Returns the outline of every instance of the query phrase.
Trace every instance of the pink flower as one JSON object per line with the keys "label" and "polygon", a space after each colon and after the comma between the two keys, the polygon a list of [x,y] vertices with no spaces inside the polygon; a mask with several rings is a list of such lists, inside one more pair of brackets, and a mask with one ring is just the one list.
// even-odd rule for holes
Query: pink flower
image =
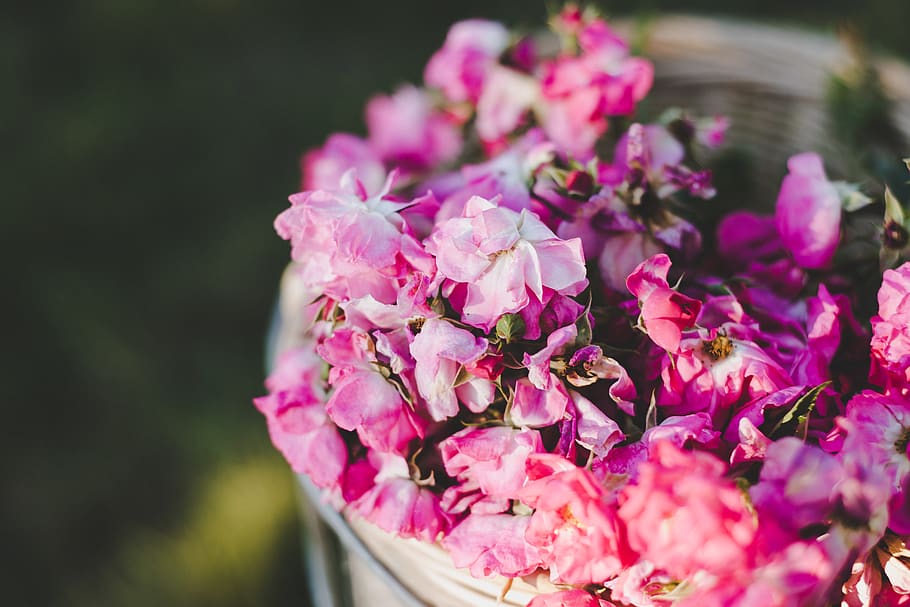
{"label": "pink flower", "polygon": [[398,212],[408,205],[386,199],[395,175],[390,176],[382,190],[372,197],[368,197],[361,183],[357,182],[349,171],[337,192],[320,190],[303,192],[290,197],[291,206],[275,219],[275,229],[282,238],[291,241],[293,259],[301,264],[306,275],[303,280],[310,291],[327,294],[339,300],[370,295],[376,299],[387,303],[398,299],[398,286],[393,280],[417,270],[429,276],[434,272],[432,259],[412,236]]}
{"label": "pink flower", "polygon": [[587,285],[586,272],[579,239],[564,241],[558,238],[534,215],[524,210],[520,214],[498,206],[493,202],[474,196],[465,207],[464,217],[451,219],[439,224],[426,243],[427,250],[435,256],[440,275],[456,283],[465,283],[466,294],[462,315],[465,322],[489,331],[503,314],[519,312],[533,299],[541,303],[546,288],[565,295],[578,295]]}
{"label": "pink flower", "polygon": [[[486,339],[472,335],[469,331],[461,329],[442,319],[428,319],[410,344],[410,351],[415,361],[415,377],[419,393],[426,399],[427,408],[433,420],[440,421],[458,414],[458,401],[456,395],[456,380],[465,365],[477,362],[486,352],[488,344]],[[476,377],[474,381],[487,382]]]}
{"label": "pink flower", "polygon": [[456,23],[450,28],[443,46],[432,56],[425,69],[424,80],[428,86],[441,89],[450,102],[477,102],[483,90],[489,72],[509,43],[509,32],[502,24],[486,20],[472,19]]}
{"label": "pink flower", "polygon": [[669,442],[661,442],[653,449],[649,461],[641,465],[635,481],[623,490],[618,516],[627,526],[630,546],[646,559],[678,579],[685,579],[703,570],[713,575],[723,575],[751,568],[752,562],[751,545],[756,534],[755,524],[739,489],[730,481],[724,478],[726,467],[720,460],[706,453],[681,451]]}
{"label": "pink flower", "polygon": [[284,456],[295,472],[308,475],[317,486],[324,488],[336,488],[340,482],[348,461],[347,448],[336,427],[325,413],[323,395],[315,384],[321,369],[321,361],[309,350],[299,350],[286,353],[280,357],[275,370],[266,382],[271,394],[254,399],[255,406],[266,417],[271,438],[274,445]]}
{"label": "pink flower", "polygon": [[550,363],[553,356],[557,354],[561,354],[567,345],[574,342],[577,335],[577,327],[573,324],[559,328],[547,336],[547,346],[532,355],[524,352],[523,363],[528,369],[528,380],[537,388],[543,390],[550,388],[555,377],[550,370]]}
{"label": "pink flower", "polygon": [[305,153],[301,161],[303,190],[337,190],[341,185],[342,178],[350,169],[355,169],[357,177],[364,185],[367,191],[376,191],[381,188],[386,177],[386,172],[380,159],[367,142],[359,137],[344,133],[338,133],[330,136],[322,147]]}
{"label": "pink flower", "polygon": [[374,466],[378,471],[375,477],[373,486],[364,493],[350,505],[352,510],[385,531],[406,538],[416,538],[424,542],[433,543],[448,532],[451,525],[451,519],[440,507],[438,496],[427,487],[420,486],[410,478],[407,461],[400,456],[370,452],[370,456],[374,461]]}
{"label": "pink flower", "polygon": [[891,386],[903,391],[910,390],[910,261],[895,270],[884,271],[882,285],[878,293],[879,312],[872,319],[873,335],[871,344],[872,350],[872,369],[869,378],[884,387]]}
{"label": "pink flower", "polygon": [[531,517],[508,514],[471,514],[449,532],[442,544],[452,557],[454,565],[459,568],[468,568],[473,576],[479,578],[489,577],[493,574],[511,578],[527,575],[538,569],[541,564],[539,549],[523,540]]}
{"label": "pink flower", "polygon": [[544,65],[542,84],[544,106],[542,122],[550,138],[562,149],[578,159],[586,160],[592,156],[594,144],[607,128],[606,116],[633,114],[636,105],[650,90],[653,80],[653,65],[646,60],[628,56],[628,45],[601,20],[593,19],[583,25],[578,34],[580,56],[563,55]]}
{"label": "pink flower", "polygon": [[459,484],[447,490],[461,496],[480,491],[479,500],[485,496],[503,505],[500,512],[508,508],[508,500],[515,499],[527,480],[526,467],[528,458],[533,454],[544,452],[539,432],[530,430],[498,426],[486,428],[466,428],[443,440],[438,447],[447,473],[458,480]]}
{"label": "pink flower", "polygon": [[907,538],[902,538],[889,534],[864,557],[853,565],[851,577],[844,583],[844,594],[843,607],[894,607],[910,605],[910,552],[905,543]]}
{"label": "pink flower", "polygon": [[516,384],[514,395],[508,413],[508,418],[514,425],[538,428],[548,426],[556,423],[564,418],[569,401],[569,395],[564,385],[554,375],[549,382],[550,388],[544,390],[535,387],[527,378],[520,378]]}
{"label": "pink flower", "polygon": [[612,602],[602,599],[584,590],[563,590],[553,593],[538,596],[534,598],[528,603],[527,607],[616,607]]}
{"label": "pink flower", "polygon": [[374,341],[364,333],[345,328],[337,330],[316,349],[320,355],[333,366],[328,379],[333,391],[324,409],[339,427],[348,430],[356,430],[364,445],[385,452],[406,453],[408,444],[413,439],[423,435],[424,423],[412,413],[399,390],[387,377],[377,359]]}
{"label": "pink flower", "polygon": [[[521,500],[535,510],[525,536],[527,541],[540,549],[552,580],[559,583],[576,584],[600,583],[616,575],[635,560],[626,542],[623,525],[617,517],[613,499],[588,470],[573,467],[565,468],[561,457],[552,455],[536,455],[528,462],[532,480],[520,493]],[[541,477],[535,475],[546,472],[548,464],[554,457],[553,474]]]}
{"label": "pink flower", "polygon": [[816,269],[828,266],[837,247],[840,237],[841,203],[837,190],[828,180],[824,170],[822,159],[814,153],[803,153],[790,158],[788,162],[789,174],[785,177],[777,200],[776,215],[777,226],[784,245],[802,268]]}
{"label": "pink flower", "polygon": [[661,596],[678,586],[678,581],[672,578],[664,572],[655,568],[653,564],[647,561],[640,561],[634,565],[624,570],[615,578],[605,583],[606,587],[610,589],[611,598],[624,604],[633,605],[637,607],[665,607],[669,601]]}
{"label": "pink flower", "polygon": [[539,98],[539,84],[534,78],[512,69],[497,65],[490,70],[486,83],[477,105],[476,130],[483,142],[494,143],[500,141],[518,128]]}
{"label": "pink flower", "polygon": [[686,296],[669,287],[666,279],[671,263],[669,257],[664,254],[660,254],[640,264],[628,277],[625,283],[630,292],[637,297],[641,306],[641,318],[648,335],[654,343],[671,353],[678,352],[682,331],[693,326],[701,307],[701,302]]}
{"label": "pink flower", "polygon": [[452,160],[460,153],[462,143],[460,131],[449,117],[433,109],[428,93],[411,86],[403,86],[391,96],[376,96],[367,104],[366,115],[370,145],[384,161],[410,170],[424,170]]}

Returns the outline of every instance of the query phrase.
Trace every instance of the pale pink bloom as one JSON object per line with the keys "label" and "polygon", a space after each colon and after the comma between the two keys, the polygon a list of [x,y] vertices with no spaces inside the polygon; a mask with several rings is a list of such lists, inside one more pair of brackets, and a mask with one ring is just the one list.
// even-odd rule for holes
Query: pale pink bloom
{"label": "pale pink bloom", "polygon": [[428,411],[433,420],[440,421],[458,414],[458,402],[455,392],[455,383],[460,371],[468,364],[474,363],[485,354],[488,344],[487,340],[481,337],[476,337],[468,331],[456,327],[449,322],[442,319],[427,319],[410,345],[410,351],[415,361],[415,377],[419,393],[426,401]]}
{"label": "pale pink bloom", "polygon": [[[772,444],[772,441],[760,431],[748,417],[743,417],[739,419],[737,427],[739,440],[731,455],[731,465],[735,465],[746,462],[762,461],[766,456],[768,447]],[[728,428],[733,427],[732,422]]]}
{"label": "pale pink bloom", "polygon": [[498,63],[499,57],[509,44],[509,32],[501,23],[477,19],[456,22],[450,29],[443,46],[431,57],[424,71],[424,81],[429,86],[441,89],[450,102],[477,102],[483,90],[490,69]]}
{"label": "pale pink bloom", "polygon": [[789,173],[784,179],[778,196],[775,215],[779,232],[784,245],[801,267],[809,269],[823,268],[829,265],[840,239],[841,203],[840,197],[834,185],[828,181],[821,158],[815,153],[803,153],[790,158],[788,162]]}
{"label": "pale pink bloom", "polygon": [[525,426],[535,428],[545,427],[557,423],[565,417],[567,407],[570,401],[568,393],[564,385],[554,374],[548,382],[549,389],[540,389],[534,386],[528,378],[522,378],[517,381],[511,405],[508,411],[508,419],[517,426]]}
{"label": "pale pink bloom", "polygon": [[597,458],[604,458],[615,445],[624,440],[625,436],[617,423],[603,412],[592,402],[574,390],[570,390],[571,406],[576,434],[576,442],[589,451]]}
{"label": "pale pink bloom", "polygon": [[684,295],[669,286],[667,276],[671,263],[667,255],[659,254],[640,264],[628,277],[626,281],[627,288],[639,301],[641,308],[641,319],[648,336],[657,345],[671,353],[676,353],[679,349],[682,331],[693,326],[701,308],[701,302]]}
{"label": "pale pink bloom", "polygon": [[496,65],[489,71],[485,85],[477,104],[476,129],[482,141],[494,143],[503,140],[520,126],[540,96],[538,81],[533,77],[503,66]]}
{"label": "pale pink bloom", "polygon": [[528,379],[537,389],[545,390],[550,388],[555,377],[550,370],[550,362],[554,355],[563,354],[566,346],[573,343],[577,335],[577,327],[573,324],[559,328],[548,335],[546,346],[534,354],[524,353],[523,363],[528,369]]}
{"label": "pale pink bloom", "polygon": [[374,485],[349,505],[352,510],[381,529],[405,538],[416,538],[424,542],[433,543],[448,532],[452,522],[450,518],[440,507],[439,498],[430,488],[421,486],[410,478],[407,461],[403,457],[391,454],[381,454],[371,451],[369,455],[374,466],[378,471],[374,479]]}
{"label": "pale pink bloom", "polygon": [[[601,583],[613,577],[636,560],[628,546],[623,525],[617,516],[613,498],[598,482],[590,471],[572,466],[567,469],[563,458],[553,455],[538,455],[530,457],[528,471],[532,479],[520,493],[521,501],[535,509],[524,539],[541,550],[544,564],[549,568],[551,580],[558,583],[578,584]],[[537,475],[547,473],[549,469],[552,473],[542,477]]]}
{"label": "pale pink bloom", "polygon": [[398,388],[383,375],[376,356],[375,344],[368,334],[346,328],[340,328],[317,348],[320,355],[333,366],[328,377],[332,390],[325,408],[327,413],[338,426],[347,430],[356,430],[364,445],[382,451],[404,454],[411,440],[423,435],[424,423],[412,413],[410,406],[405,402]]}
{"label": "pale pink bloom", "polygon": [[732,481],[725,478],[726,466],[717,458],[706,453],[682,451],[670,442],[660,442],[652,449],[649,460],[639,466],[637,478],[623,489],[618,515],[627,527],[630,546],[645,558],[678,579],[688,578],[703,570],[717,577],[751,568],[753,559],[751,546],[756,534],[755,524],[741,492]]}
{"label": "pale pink bloom", "polygon": [[275,219],[275,229],[282,238],[291,241],[291,257],[302,264],[307,288],[314,292],[325,293],[338,300],[371,295],[378,300],[389,304],[398,298],[398,278],[417,270],[426,275],[434,274],[433,260],[410,234],[399,213],[407,204],[385,199],[395,178],[394,172],[376,195],[369,196],[350,171],[342,181],[342,187],[336,191],[319,190],[303,192],[290,196],[291,206]]}
{"label": "pale pink bloom", "polygon": [[627,277],[642,263],[656,255],[664,253],[664,247],[650,234],[646,231],[625,231],[609,234],[604,238],[602,248],[598,260],[598,267],[602,278],[606,285],[614,291],[621,292],[625,287]]}
{"label": "pale pink bloom", "polygon": [[884,387],[893,387],[900,391],[910,391],[910,261],[894,270],[885,270],[878,294],[879,311],[872,319],[873,335],[871,343],[872,353],[872,369],[869,378]]}
{"label": "pale pink bloom", "polygon": [[[525,429],[517,429],[504,426],[484,428],[466,428],[440,442],[439,449],[446,472],[460,482],[446,491],[445,503],[468,503],[482,499],[499,505],[499,512],[506,510],[511,499],[515,499],[527,480],[526,467],[529,455],[544,452],[539,432]],[[465,499],[475,493],[473,499]]]}
{"label": "pale pink bloom", "polygon": [[574,590],[563,590],[553,593],[537,596],[528,603],[527,607],[615,607],[614,603],[603,599],[584,590],[572,589]]}
{"label": "pale pink bloom", "polygon": [[353,168],[367,191],[378,191],[382,186],[386,177],[386,171],[380,158],[365,140],[357,136],[345,133],[337,133],[330,136],[322,147],[307,152],[301,160],[303,190],[335,190],[341,187],[342,176]]}
{"label": "pale pink bloom", "polygon": [[464,217],[451,219],[440,224],[426,242],[427,250],[435,256],[439,274],[453,282],[465,284],[465,297],[462,315],[465,322],[489,331],[503,314],[519,312],[533,299],[543,301],[545,287],[565,295],[578,295],[587,285],[586,272],[579,239],[564,241],[558,238],[534,215],[525,210],[520,213],[496,206],[496,202],[473,196],[465,207]]}
{"label": "pale pink bloom", "polygon": [[450,117],[434,109],[428,93],[412,86],[402,86],[391,96],[379,95],[370,100],[366,108],[366,120],[371,148],[386,162],[412,170],[428,169],[455,159],[460,151],[462,144],[460,130]]}
{"label": "pale pink bloom", "polygon": [[271,394],[254,399],[255,406],[266,418],[270,436],[274,445],[284,456],[295,472],[308,475],[318,487],[333,488],[337,487],[346,468],[348,457],[346,446],[336,427],[324,412],[324,396],[319,379],[323,362],[310,350],[302,349],[284,353],[278,360],[276,367],[265,383]]}
{"label": "pale pink bloom", "polygon": [[668,592],[678,584],[678,580],[672,578],[664,572],[655,568],[653,564],[646,560],[642,560],[632,566],[625,569],[615,578],[605,583],[606,587],[610,589],[611,599],[636,607],[666,607],[672,600],[661,597]]}
{"label": "pale pink bloom", "polygon": [[474,577],[481,578],[499,575],[509,578],[520,577],[531,573],[540,567],[541,561],[539,549],[525,541],[524,536],[530,522],[530,517],[507,514],[471,514],[452,529],[441,544],[451,556],[455,567],[468,568]]}

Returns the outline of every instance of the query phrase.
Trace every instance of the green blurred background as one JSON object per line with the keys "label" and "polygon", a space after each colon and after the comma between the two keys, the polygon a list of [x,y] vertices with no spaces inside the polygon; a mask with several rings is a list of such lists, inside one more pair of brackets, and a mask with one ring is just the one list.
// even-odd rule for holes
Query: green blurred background
{"label": "green blurred background", "polygon": [[[91,0],[69,3],[22,2],[0,9],[0,110],[3,268],[7,268],[3,358],[2,519],[1,604],[21,606],[202,606],[305,605],[292,475],[268,443],[265,425],[248,401],[261,392],[263,338],[287,248],[273,233],[270,224],[298,183],[298,156],[336,130],[362,131],[361,108],[369,94],[420,79],[423,64],[454,20],[481,15],[528,27],[543,23],[545,3],[489,0],[292,2],[279,0]],[[910,3],[905,0],[704,0],[687,2],[617,0],[605,6],[612,12],[675,10],[742,15],[829,30],[852,22],[872,45],[910,59]]]}

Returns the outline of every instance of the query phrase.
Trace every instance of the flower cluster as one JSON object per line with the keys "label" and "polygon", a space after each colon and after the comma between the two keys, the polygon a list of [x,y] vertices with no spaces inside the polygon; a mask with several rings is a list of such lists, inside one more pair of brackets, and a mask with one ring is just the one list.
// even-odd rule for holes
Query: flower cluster
{"label": "flower cluster", "polygon": [[291,244],[292,264],[285,296],[301,329],[295,347],[282,354],[256,407],[265,415],[273,442],[296,471],[307,475],[335,505],[399,536],[440,544],[471,575],[515,578],[546,570],[561,591],[533,599],[530,606],[732,606],[899,605],[910,601],[910,262],[883,273],[875,317],[862,316],[861,294],[837,260],[845,243],[846,185],[830,181],[818,155],[793,156],[772,216],[733,211],[713,226],[695,220],[715,194],[710,174],[695,159],[724,140],[725,118],[697,119],[677,110],[650,124],[631,120],[652,83],[653,67],[597,15],[570,5],[552,20],[553,40],[512,36],[501,24],[477,20],[457,23],[424,70],[425,88],[409,86],[371,100],[366,108],[367,137],[338,133],[303,158],[303,188],[274,222],[276,231]]}

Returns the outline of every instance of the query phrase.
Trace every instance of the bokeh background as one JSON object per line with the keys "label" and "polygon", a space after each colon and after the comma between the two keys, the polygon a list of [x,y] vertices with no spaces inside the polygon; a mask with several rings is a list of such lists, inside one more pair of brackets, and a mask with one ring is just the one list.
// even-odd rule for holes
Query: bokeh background
{"label": "bokeh background", "polygon": [[[0,604],[22,606],[306,606],[292,476],[268,442],[264,423],[248,401],[263,390],[263,338],[288,248],[272,233],[271,222],[298,184],[298,156],[336,130],[362,132],[361,111],[367,96],[405,81],[419,82],[424,63],[454,20],[481,15],[531,27],[543,22],[547,8],[543,1],[465,0],[458,1],[96,0],[51,3],[34,0],[0,7],[0,120],[2,209],[3,327],[0,535]],[[745,16],[829,31],[850,23],[873,47],[910,59],[910,2],[903,0],[693,0],[688,2],[615,0],[604,6],[610,13],[652,13],[668,10]]]}

